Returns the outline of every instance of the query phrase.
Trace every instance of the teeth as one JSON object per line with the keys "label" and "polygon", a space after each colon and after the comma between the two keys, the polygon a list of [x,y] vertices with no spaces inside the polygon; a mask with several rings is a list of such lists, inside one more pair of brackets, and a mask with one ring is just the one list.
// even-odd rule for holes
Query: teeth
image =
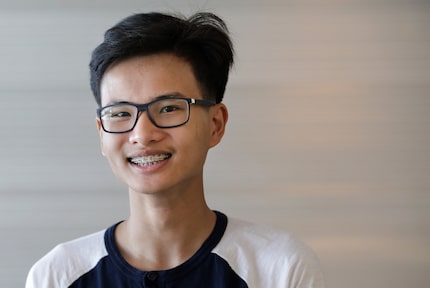
{"label": "teeth", "polygon": [[153,155],[131,158],[130,161],[131,162],[138,165],[147,166],[153,165],[159,162],[169,158],[171,157],[171,154],[160,154],[156,155]]}

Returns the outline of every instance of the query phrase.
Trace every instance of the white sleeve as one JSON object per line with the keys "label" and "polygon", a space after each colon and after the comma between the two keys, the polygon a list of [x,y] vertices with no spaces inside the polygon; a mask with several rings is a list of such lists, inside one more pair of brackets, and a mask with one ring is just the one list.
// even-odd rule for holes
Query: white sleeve
{"label": "white sleeve", "polygon": [[107,253],[104,243],[104,230],[69,242],[58,245],[33,265],[28,274],[25,288],[65,288],[70,286],[74,281],[94,267]]}
{"label": "white sleeve", "polygon": [[273,288],[325,288],[324,281],[319,262],[313,251],[302,242],[289,234],[269,228],[229,218],[229,222],[225,233],[222,239],[213,252],[225,259],[236,273],[252,288],[268,287]]}

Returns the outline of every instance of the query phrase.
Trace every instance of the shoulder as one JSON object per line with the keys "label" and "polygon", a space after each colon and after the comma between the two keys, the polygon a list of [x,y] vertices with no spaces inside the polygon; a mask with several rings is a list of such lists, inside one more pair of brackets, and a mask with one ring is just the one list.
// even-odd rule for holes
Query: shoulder
{"label": "shoulder", "polygon": [[318,259],[312,250],[303,242],[289,233],[261,225],[259,225],[236,219],[229,218],[227,228],[223,237],[214,252],[223,257],[242,278],[246,279],[251,286],[270,287],[324,287],[322,275]]}
{"label": "shoulder", "polygon": [[83,274],[87,272],[97,264],[100,259],[107,255],[107,252],[104,243],[104,238],[105,230],[67,242],[58,245],[33,265],[29,272],[26,284],[26,288],[45,287],[67,287]]}
{"label": "shoulder", "polygon": [[284,261],[293,261],[298,257],[307,257],[313,255],[312,251],[301,241],[291,234],[286,232],[262,225],[251,223],[233,218],[229,218],[227,227],[224,235],[218,246],[223,252],[230,253],[236,250],[239,250],[243,253],[250,254],[252,256],[261,256],[268,255],[272,260],[280,258]]}

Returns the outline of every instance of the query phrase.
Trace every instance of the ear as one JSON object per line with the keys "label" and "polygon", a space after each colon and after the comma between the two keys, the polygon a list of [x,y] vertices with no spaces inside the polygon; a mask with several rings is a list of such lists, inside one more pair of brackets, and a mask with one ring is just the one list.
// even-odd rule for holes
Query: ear
{"label": "ear", "polygon": [[221,140],[224,134],[226,125],[228,120],[228,112],[227,108],[223,103],[219,103],[214,106],[211,107],[211,135],[210,148],[211,148],[217,145]]}
{"label": "ear", "polygon": [[101,152],[104,157],[105,155],[103,145],[103,131],[101,125],[100,119],[98,118],[96,118],[96,124],[100,139]]}

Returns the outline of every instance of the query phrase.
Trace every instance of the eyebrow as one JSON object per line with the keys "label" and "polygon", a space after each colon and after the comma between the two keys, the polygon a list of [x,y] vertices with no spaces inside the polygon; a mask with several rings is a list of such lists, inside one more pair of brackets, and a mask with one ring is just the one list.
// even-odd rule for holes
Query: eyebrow
{"label": "eyebrow", "polygon": [[126,103],[133,104],[144,104],[159,100],[165,99],[180,98],[186,98],[186,96],[179,92],[170,92],[172,93],[168,93],[160,95],[154,98],[148,102],[144,103],[137,103],[125,101],[118,100],[114,100],[107,103],[106,105],[102,106],[103,107],[119,104],[128,104]]}
{"label": "eyebrow", "polygon": [[167,93],[156,97],[152,100],[150,102],[163,99],[178,98],[185,98],[185,95],[181,94],[183,93],[178,92],[175,92],[171,93]]}

